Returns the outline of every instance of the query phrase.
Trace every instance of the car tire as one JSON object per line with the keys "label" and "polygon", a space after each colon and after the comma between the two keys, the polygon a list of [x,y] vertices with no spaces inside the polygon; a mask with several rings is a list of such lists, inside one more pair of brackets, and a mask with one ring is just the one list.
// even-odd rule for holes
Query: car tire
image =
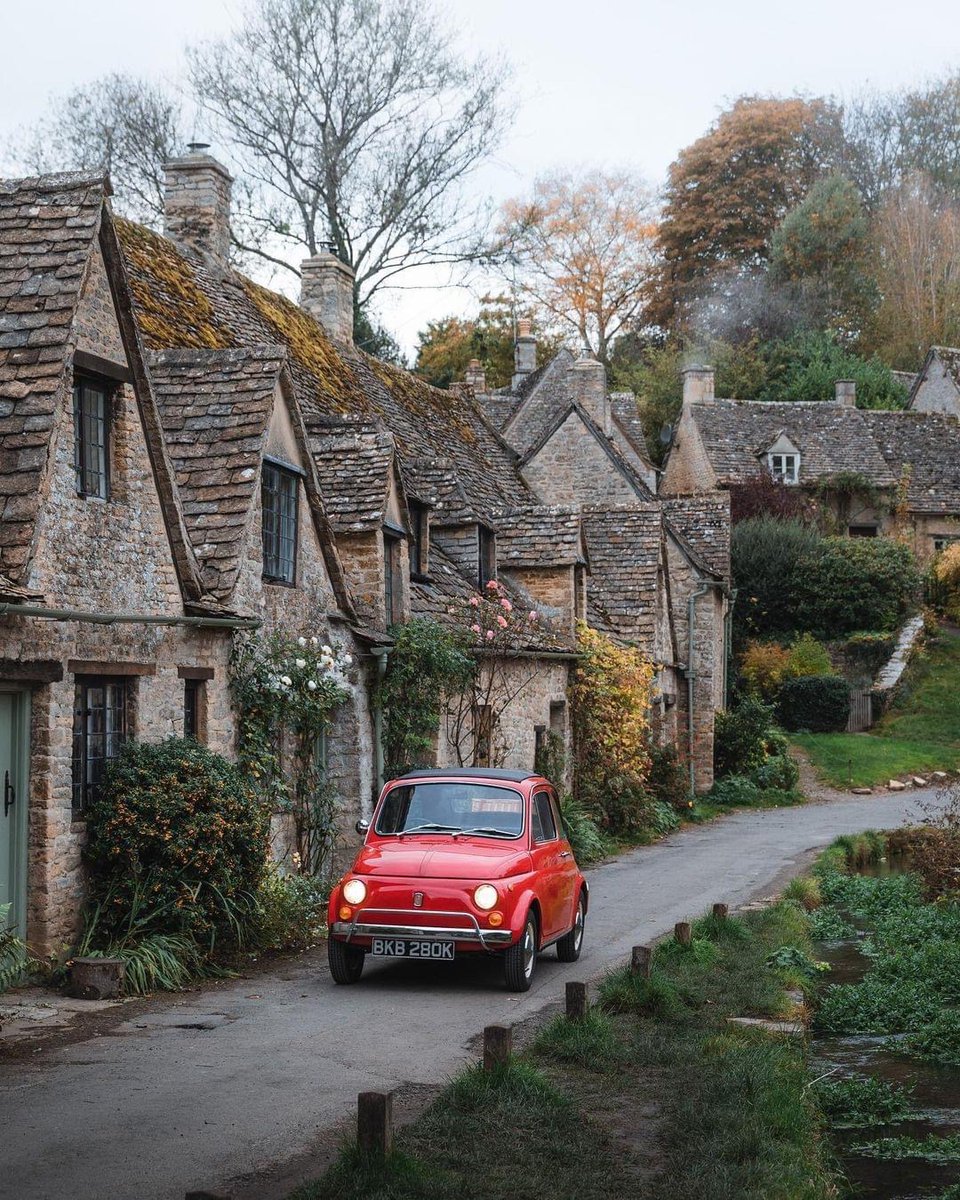
{"label": "car tire", "polygon": [[506,950],[504,958],[504,970],[506,986],[510,991],[525,992],[530,988],[536,964],[538,949],[538,926],[535,912],[531,909],[527,915],[523,930],[518,941]]}
{"label": "car tire", "polygon": [[360,979],[363,969],[365,957],[365,951],[361,948],[330,937],[328,941],[328,962],[331,975],[335,983],[343,985],[356,983]]}
{"label": "car tire", "polygon": [[557,942],[557,955],[560,962],[571,963],[579,959],[582,947],[586,914],[586,897],[581,890],[578,900],[574,925],[568,933]]}

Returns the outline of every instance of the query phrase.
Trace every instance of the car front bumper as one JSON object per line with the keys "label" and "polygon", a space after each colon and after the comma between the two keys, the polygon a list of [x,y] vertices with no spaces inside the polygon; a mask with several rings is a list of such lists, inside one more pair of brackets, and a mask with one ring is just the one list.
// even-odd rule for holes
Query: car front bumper
{"label": "car front bumper", "polygon": [[366,912],[373,911],[390,916],[408,915],[402,910],[368,910],[360,913],[351,921],[335,921],[329,930],[333,936],[342,937],[349,941],[355,938],[387,937],[423,940],[452,940],[456,942],[478,944],[485,949],[501,948],[510,944],[514,939],[514,935],[510,929],[482,929],[473,914],[461,912],[436,912],[429,915],[471,921],[472,928],[445,927],[417,924],[372,922],[364,919]]}

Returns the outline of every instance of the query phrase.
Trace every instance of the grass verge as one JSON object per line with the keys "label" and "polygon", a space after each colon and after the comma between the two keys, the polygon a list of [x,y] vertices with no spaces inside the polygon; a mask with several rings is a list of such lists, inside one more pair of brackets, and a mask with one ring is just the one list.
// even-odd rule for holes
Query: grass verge
{"label": "grass verge", "polygon": [[960,768],[960,632],[946,626],[910,666],[893,704],[869,734],[796,734],[791,738],[808,756],[821,777],[833,787],[871,786],[897,776]]}
{"label": "grass verge", "polygon": [[473,1067],[455,1079],[417,1121],[398,1135],[396,1152],[383,1163],[364,1163],[349,1146],[325,1177],[295,1192],[293,1200],[413,1200],[520,1200],[548,1195],[557,1200],[642,1194],[652,1200],[815,1200],[834,1194],[817,1131],[817,1114],[806,1090],[807,1069],[802,1041],[728,1023],[731,1015],[783,1016],[790,1007],[785,985],[807,985],[810,947],[800,907],[788,902],[739,918],[696,921],[689,948],[667,941],[656,948],[650,980],[619,970],[604,980],[599,1004],[578,1025],[559,1018],[542,1030],[529,1051],[492,1075]]}

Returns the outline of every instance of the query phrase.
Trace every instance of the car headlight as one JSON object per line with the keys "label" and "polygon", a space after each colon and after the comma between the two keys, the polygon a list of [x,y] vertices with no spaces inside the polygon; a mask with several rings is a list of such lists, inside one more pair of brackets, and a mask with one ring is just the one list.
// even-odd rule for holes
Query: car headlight
{"label": "car headlight", "polygon": [[358,905],[362,903],[366,897],[367,893],[366,885],[359,879],[354,878],[347,881],[343,886],[342,893],[344,900],[351,905]]}
{"label": "car headlight", "polygon": [[497,903],[499,898],[497,890],[493,885],[487,884],[481,884],[475,890],[473,896],[474,901],[478,908],[485,910],[491,910]]}

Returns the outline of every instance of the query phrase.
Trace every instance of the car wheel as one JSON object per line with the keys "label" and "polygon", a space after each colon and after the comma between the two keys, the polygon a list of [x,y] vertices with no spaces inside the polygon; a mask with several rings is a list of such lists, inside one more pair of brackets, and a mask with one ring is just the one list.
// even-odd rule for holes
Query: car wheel
{"label": "car wheel", "polygon": [[364,964],[365,952],[362,948],[331,938],[328,941],[328,962],[331,975],[336,984],[353,984],[360,979]]}
{"label": "car wheel", "polygon": [[505,953],[505,978],[508,989],[512,991],[526,992],[530,987],[537,959],[538,935],[536,916],[532,910],[527,916],[523,931],[517,943],[509,947]]}
{"label": "car wheel", "polygon": [[578,900],[574,924],[570,931],[557,942],[557,951],[558,959],[562,962],[571,963],[577,961],[581,952],[585,925],[586,911],[586,900],[582,890]]}

